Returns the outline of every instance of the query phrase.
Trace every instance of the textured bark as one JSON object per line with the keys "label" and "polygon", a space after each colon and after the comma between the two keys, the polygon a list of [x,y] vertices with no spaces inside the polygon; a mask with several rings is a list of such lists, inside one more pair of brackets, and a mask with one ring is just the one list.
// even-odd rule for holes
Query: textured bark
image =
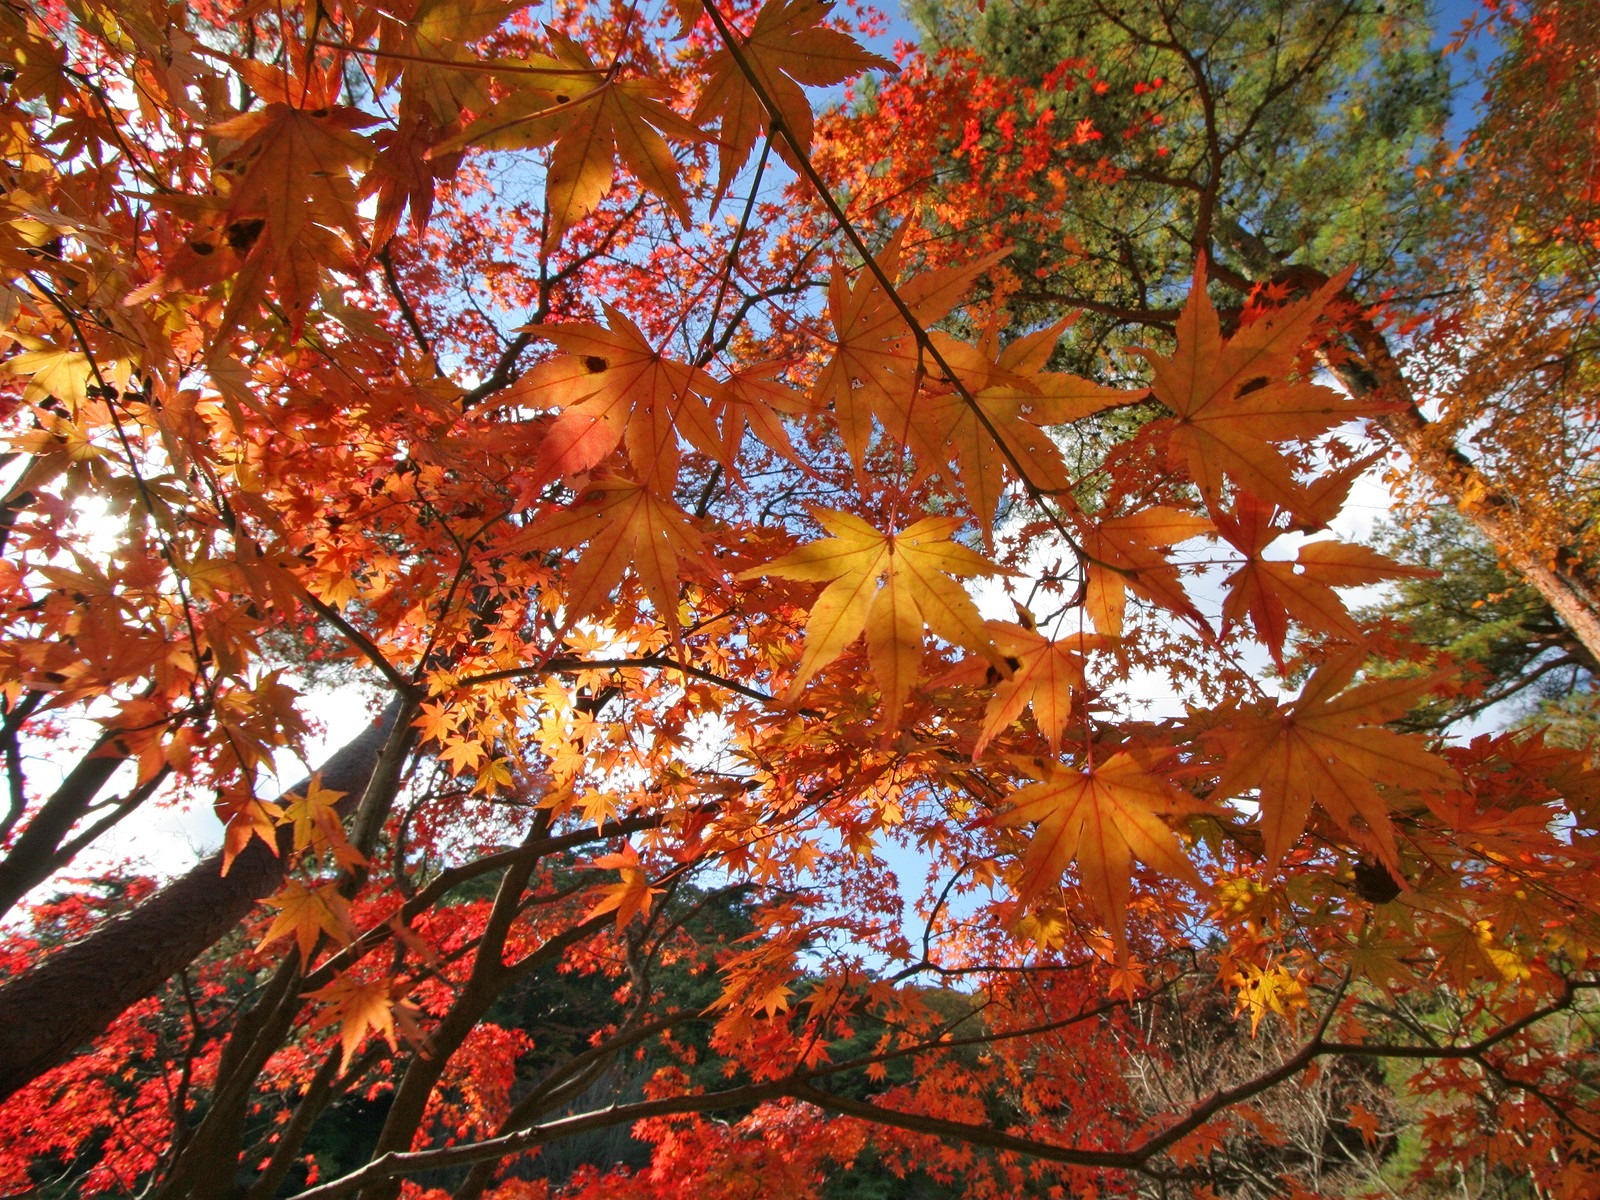
{"label": "textured bark", "polygon": [[55,857],[61,845],[90,808],[102,789],[126,760],[126,756],[113,750],[115,735],[107,734],[74,767],[47,801],[35,812],[0,863],[0,916],[8,911],[53,871]]}
{"label": "textured bark", "polygon": [[[0,1100],[64,1059],[79,1045],[100,1033],[126,1008],[151,993],[245,919],[257,901],[281,886],[286,858],[253,839],[223,876],[221,853],[213,854],[129,912],[108,921],[83,938],[51,954],[31,970],[0,986]],[[397,695],[374,724],[333,754],[319,769],[323,786],[346,793],[340,809],[355,808],[407,702]],[[303,792],[306,780],[289,791]],[[283,840],[280,853],[293,848]]]}

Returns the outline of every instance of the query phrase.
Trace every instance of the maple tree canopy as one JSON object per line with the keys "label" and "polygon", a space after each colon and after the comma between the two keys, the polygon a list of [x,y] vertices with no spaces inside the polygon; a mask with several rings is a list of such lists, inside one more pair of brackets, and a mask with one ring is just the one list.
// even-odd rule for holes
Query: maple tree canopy
{"label": "maple tree canopy", "polygon": [[[1414,1158],[1423,1176],[1480,1161],[1561,1198],[1600,1192],[1591,1018],[1600,962],[1600,774],[1535,730],[1449,741],[1393,727],[1412,706],[1482,686],[1461,663],[1387,674],[1403,635],[1358,620],[1343,589],[1430,574],[1332,534],[1353,486],[1418,414],[1372,309],[1337,263],[1245,274],[1207,217],[1184,252],[1185,294],[1139,344],[1104,356],[1071,310],[1040,319],[1017,300],[1029,257],[984,237],[983,187],[958,205],[929,179],[885,189],[875,125],[907,92],[814,118],[813,107],[897,66],[862,43],[879,19],[815,1],[523,4],[511,0],[25,1],[0,8],[0,396],[7,445],[0,512],[5,807],[0,865],[0,1187],[9,1193],[301,1199],[820,1196],[827,1176],[919,1181],[975,1196],[1136,1194],[1142,1183],[1223,1194],[1246,1144],[1288,1195],[1343,1194],[1293,1154],[1286,1096],[1325,1096],[1315,1154],[1384,1157],[1396,1093],[1428,1106]],[[168,803],[213,807],[224,829],[219,852],[161,889],[132,870],[82,875],[83,851]],[[1029,230],[1075,252],[1054,217],[1136,168],[1082,156],[1103,131],[1039,120],[1025,178],[1046,172]],[[318,714],[361,707],[371,723],[293,784]],[[973,92],[973,179],[988,125],[1017,132],[1000,76]],[[1524,533],[1507,558],[1578,578],[1565,542]],[[1203,93],[1211,83],[1176,19],[1167,28]],[[933,74],[907,67],[929,106],[951,100]],[[1091,63],[1062,72],[1099,95]],[[1281,2],[1297,23],[1323,6]]]}

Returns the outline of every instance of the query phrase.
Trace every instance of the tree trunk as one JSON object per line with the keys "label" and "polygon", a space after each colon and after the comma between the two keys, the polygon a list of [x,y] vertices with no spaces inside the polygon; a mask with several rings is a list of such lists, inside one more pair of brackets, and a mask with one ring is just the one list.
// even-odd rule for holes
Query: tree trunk
{"label": "tree trunk", "polygon": [[[83,938],[52,953],[32,969],[0,986],[0,1101],[70,1055],[76,1047],[98,1035],[125,1009],[154,991],[241,922],[260,899],[278,890],[292,842],[286,829],[277,854],[255,838],[239,853],[224,877],[220,852],[213,854],[129,912],[107,921]],[[407,700],[397,694],[375,723],[333,754],[320,768],[322,786],[346,793],[339,810],[347,814],[358,803],[388,740],[395,732]],[[308,780],[289,790],[302,793]]]}
{"label": "tree trunk", "polygon": [[1515,507],[1503,493],[1487,481],[1468,457],[1433,436],[1427,419],[1413,406],[1380,419],[1380,423],[1436,488],[1464,514],[1498,550],[1505,563],[1537,591],[1592,657],[1600,660],[1600,589],[1577,555],[1565,547],[1528,547],[1515,526]]}
{"label": "tree trunk", "polygon": [[[1542,597],[1592,657],[1600,660],[1600,583],[1579,555],[1566,546],[1530,545],[1517,525],[1517,503],[1478,469],[1477,465],[1452,442],[1439,436],[1432,423],[1417,407],[1409,384],[1389,350],[1387,340],[1367,319],[1358,317],[1352,331],[1360,359],[1335,364],[1333,368],[1343,384],[1357,398],[1371,395],[1400,402],[1405,407],[1375,419],[1438,493],[1466,516],[1495,548],[1505,563]],[[1298,265],[1281,272],[1278,279],[1312,291],[1327,281],[1326,274]],[[1342,296],[1359,314],[1363,307],[1345,292]]]}

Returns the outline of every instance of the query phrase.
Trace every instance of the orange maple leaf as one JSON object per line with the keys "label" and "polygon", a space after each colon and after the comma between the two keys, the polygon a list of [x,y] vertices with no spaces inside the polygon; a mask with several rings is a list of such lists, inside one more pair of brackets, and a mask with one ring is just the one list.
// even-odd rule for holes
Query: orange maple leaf
{"label": "orange maple leaf", "polygon": [[[1105,640],[1095,634],[1075,633],[1052,641],[1028,626],[992,620],[985,623],[1001,660],[1011,673],[994,684],[972,753],[974,759],[980,758],[992,739],[1015,721],[1031,705],[1036,725],[1047,739],[1053,752],[1057,752],[1073,709],[1073,697],[1084,688],[1084,653],[1105,646]],[[962,664],[946,678],[951,682],[973,682],[996,669],[980,658]]]}
{"label": "orange maple leaf", "polygon": [[1109,637],[1121,636],[1127,589],[1199,623],[1203,620],[1183,588],[1177,567],[1160,549],[1212,533],[1212,523],[1203,517],[1168,506],[1154,506],[1135,513],[1095,522],[1083,517],[1079,522],[1083,548],[1089,557],[1085,606],[1097,630]]}
{"label": "orange maple leaf", "polygon": [[[808,155],[813,131],[813,114],[801,86],[833,86],[867,69],[898,70],[892,62],[868,51],[846,33],[821,26],[833,7],[823,0],[767,0],[740,46],[742,57],[778,111],[778,116],[800,155]],[[737,173],[771,118],[726,46],[712,55],[706,65],[709,77],[691,118],[697,125],[719,122],[719,196]],[[794,156],[780,139],[778,149],[793,164]]]}
{"label": "orange maple leaf", "polygon": [[283,808],[274,802],[260,800],[245,790],[231,790],[218,800],[215,806],[216,817],[225,825],[222,874],[227,874],[234,860],[253,838],[258,838],[276,855],[278,851],[277,830],[283,816]]}
{"label": "orange maple leaf", "polygon": [[[388,13],[379,8],[379,53],[371,63],[374,90],[380,93],[400,78],[402,121],[423,118],[440,130],[457,124],[464,108],[480,114],[489,108],[488,72],[473,45],[493,32],[516,7],[510,0],[421,0],[412,7],[397,3]],[[526,77],[508,73],[500,75],[502,81]]]}
{"label": "orange maple leaf", "polygon": [[922,665],[924,624],[945,641],[994,656],[994,645],[975,606],[956,578],[1000,573],[998,568],[975,552],[949,539],[962,525],[960,518],[926,517],[897,534],[885,534],[852,514],[813,508],[813,516],[834,536],[808,544],[774,561],[741,573],[741,580],[770,575],[791,579],[829,583],[812,607],[806,626],[806,648],[786,698],[792,704],[817,670],[838,658],[865,628],[873,671],[882,691],[886,714],[897,715],[919,674]]}
{"label": "orange maple leaf", "polygon": [[1120,751],[1103,762],[1078,771],[1053,762],[1042,763],[1038,781],[1017,791],[995,819],[1002,828],[1036,823],[1015,888],[1018,900],[1027,906],[1057,884],[1070,862],[1077,862],[1080,884],[1094,909],[1108,929],[1122,959],[1127,955],[1125,919],[1133,858],[1200,888],[1201,880],[1174,833],[1160,816],[1201,811],[1204,806],[1163,778],[1149,772],[1136,755]]}
{"label": "orange maple leaf", "polygon": [[1173,461],[1184,466],[1214,509],[1221,496],[1226,475],[1255,496],[1297,514],[1308,505],[1304,490],[1295,481],[1292,468],[1273,443],[1314,436],[1351,417],[1390,411],[1394,405],[1375,401],[1355,402],[1324,386],[1295,377],[1296,360],[1327,303],[1348,282],[1348,271],[1329,281],[1311,297],[1269,313],[1224,340],[1218,316],[1207,294],[1204,257],[1198,261],[1191,293],[1177,324],[1177,348],[1171,356],[1143,351],[1153,368],[1153,394],[1176,415],[1169,446]]}
{"label": "orange maple leaf", "polygon": [[396,1003],[392,981],[384,979],[362,981],[345,972],[324,987],[305,994],[306,998],[323,1002],[327,1007],[312,1020],[311,1029],[339,1023],[342,1052],[341,1071],[347,1070],[352,1059],[370,1033],[380,1034],[392,1050],[398,1049],[395,1024]]}
{"label": "orange maple leaf", "polygon": [[311,848],[318,852],[343,845],[347,847],[342,820],[337,810],[337,803],[346,793],[322,788],[320,773],[312,776],[303,794],[290,794],[281,820],[292,825],[295,851],[302,851]]}
{"label": "orange maple leaf", "polygon": [[1356,818],[1362,821],[1379,856],[1395,878],[1402,876],[1389,815],[1390,805],[1380,790],[1450,789],[1458,784],[1457,775],[1445,761],[1425,749],[1420,738],[1381,728],[1433,688],[1431,677],[1378,679],[1347,689],[1365,655],[1358,649],[1324,665],[1308,680],[1299,698],[1284,708],[1230,719],[1218,734],[1226,760],[1214,795],[1219,798],[1257,792],[1269,869],[1275,867],[1305,828],[1313,801],[1320,804],[1343,830],[1357,835]]}
{"label": "orange maple leaf", "polygon": [[[863,270],[852,286],[841,263],[835,262],[830,281],[828,311],[835,333],[835,350],[814,384],[812,398],[819,406],[831,401],[845,446],[858,470],[862,469],[875,418],[902,444],[907,444],[922,415],[911,411],[918,381],[934,364],[923,361],[916,340],[900,311],[871,271]],[[978,275],[1010,252],[1002,250],[961,266],[924,272],[896,285],[896,293],[914,318],[924,327],[948,314]],[[873,258],[886,277],[894,278],[899,272],[901,246],[907,227],[902,225],[888,246]],[[942,464],[949,454],[942,444],[929,461]]]}
{"label": "orange maple leaf", "polygon": [[1327,540],[1303,544],[1294,561],[1264,559],[1263,550],[1286,531],[1275,523],[1278,509],[1259,498],[1241,492],[1236,498],[1234,513],[1216,513],[1216,526],[1224,538],[1248,557],[1228,578],[1229,592],[1223,603],[1224,633],[1247,613],[1260,639],[1281,671],[1284,665],[1282,651],[1291,617],[1312,629],[1352,643],[1362,643],[1366,637],[1333,588],[1365,585],[1396,577],[1433,578],[1438,572],[1404,565],[1364,546]]}
{"label": "orange maple leaf", "polygon": [[610,329],[585,323],[532,327],[566,353],[533,369],[505,396],[503,403],[562,409],[545,435],[533,467],[534,487],[592,469],[622,443],[641,483],[669,497],[678,475],[680,434],[697,449],[716,459],[722,445],[706,399],[723,399],[723,386],[699,368],[673,361],[657,353],[635,323],[609,304],[603,305]]}
{"label": "orange maple leaf", "polygon": [[307,884],[297,879],[289,879],[278,893],[262,902],[278,911],[268,931],[258,944],[259,949],[283,938],[294,937],[303,963],[308,962],[320,937],[325,934],[342,944],[348,943],[354,934],[348,902],[340,893],[338,881],[316,884]]}
{"label": "orange maple leaf", "polygon": [[645,486],[624,479],[610,478],[595,481],[588,492],[570,507],[542,516],[518,542],[547,549],[585,546],[576,563],[564,570],[564,620],[567,627],[602,606],[629,566],[633,569],[661,620],[671,629],[677,629],[680,588],[687,566],[703,553],[700,534],[679,506]]}
{"label": "orange maple leaf", "polygon": [[720,461],[726,464],[734,463],[747,429],[774,451],[803,469],[808,465],[795,451],[784,428],[782,415],[810,415],[815,408],[806,396],[778,381],[777,377],[786,365],[780,362],[764,362],[732,372],[724,387],[724,400],[718,411],[722,419],[722,439]]}
{"label": "orange maple leaf", "polygon": [[931,336],[966,387],[971,399],[942,382],[926,387],[892,414],[879,413],[887,428],[915,451],[921,471],[944,471],[953,458],[953,470],[987,538],[1010,471],[1035,491],[1058,494],[1071,486],[1071,479],[1056,443],[1040,426],[1064,424],[1144,398],[1146,390],[1129,391],[1103,386],[1076,376],[1042,370],[1071,317],[1016,340],[996,353],[996,331],[992,326],[978,347],[967,345],[934,330]]}
{"label": "orange maple leaf", "polygon": [[636,849],[628,843],[621,852],[599,856],[591,864],[594,869],[616,869],[621,875],[620,883],[602,887],[603,896],[585,915],[585,920],[615,910],[617,930],[625,928],[635,915],[647,915],[650,911],[653,895],[661,894],[664,889],[650,886],[649,878]]}
{"label": "orange maple leaf", "polygon": [[[501,149],[525,149],[554,144],[544,186],[548,221],[543,244],[552,251],[568,228],[593,211],[613,186],[616,160],[620,157],[644,187],[662,199],[684,224],[689,222],[689,206],[679,178],[680,168],[662,134],[686,141],[705,141],[702,131],[668,107],[675,94],[670,87],[649,78],[629,77],[597,67],[580,45],[556,29],[547,29],[555,57],[536,56],[508,64],[516,69],[520,85],[457,135],[441,143],[433,152],[436,156],[471,145]],[[528,72],[538,72],[539,85],[525,84]]]}
{"label": "orange maple leaf", "polygon": [[[354,172],[368,163],[374,152],[373,142],[355,132],[377,119],[352,107],[332,105],[309,110],[278,101],[212,126],[211,134],[241,143],[217,162],[214,176],[229,201],[221,232],[231,248],[268,268],[287,307],[298,317],[316,295],[323,267],[351,258],[326,231],[342,228],[356,247],[363,242]],[[248,292],[253,270],[248,265],[235,289]],[[242,296],[229,308],[236,313]]]}

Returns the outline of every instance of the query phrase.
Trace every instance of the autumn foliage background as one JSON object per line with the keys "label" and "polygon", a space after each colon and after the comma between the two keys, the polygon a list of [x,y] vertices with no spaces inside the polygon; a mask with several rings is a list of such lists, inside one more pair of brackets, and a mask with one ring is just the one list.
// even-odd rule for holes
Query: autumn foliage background
{"label": "autumn foliage background", "polygon": [[[1594,583],[1596,16],[1592,3],[1490,4],[1462,32],[1488,46],[1475,128],[1446,130],[1448,80],[1425,8],[1269,1],[927,5],[924,46],[879,54],[885,18],[810,1],[538,4],[485,0],[207,4],[74,0],[4,6],[0,117],[0,398],[7,441],[0,526],[6,812],[0,820],[0,1189],[11,1195],[204,1197],[1231,1196],[1593,1196],[1600,1188],[1594,1047],[1600,782],[1589,763],[1600,605]],[[105,861],[107,836],[173,805],[212,806],[225,829],[219,851],[170,881]],[[1403,522],[1389,553],[1335,535],[1353,491],[1383,477]],[[307,762],[314,725],[358,706],[371,718],[343,749]],[[1532,724],[1492,705],[1521,694],[1549,703]]]}

